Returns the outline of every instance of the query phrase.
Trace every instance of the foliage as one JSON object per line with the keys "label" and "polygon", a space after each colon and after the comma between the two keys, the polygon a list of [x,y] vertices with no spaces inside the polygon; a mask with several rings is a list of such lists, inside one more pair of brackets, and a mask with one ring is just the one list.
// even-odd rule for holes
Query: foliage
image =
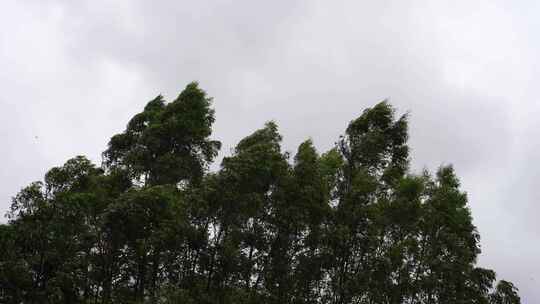
{"label": "foliage", "polygon": [[495,271],[477,267],[476,262],[480,249],[478,232],[473,224],[466,197],[452,166],[443,166],[433,175],[427,172],[417,175],[409,171],[407,115],[396,117],[394,109],[386,102],[379,103],[351,122],[333,149],[319,155],[311,139],[301,143],[294,157],[283,151],[277,125],[272,121],[240,141],[231,155],[224,158],[218,171],[210,172],[208,168],[222,144],[210,138],[215,115],[210,100],[196,83],[190,83],[174,102],[166,103],[161,95],[149,102],[143,111],[131,119],[124,132],[111,137],[101,169],[80,155],[48,171],[43,181],[30,184],[14,197],[7,225],[0,225],[0,303],[336,303],[520,303],[516,286],[504,280],[495,284]]}

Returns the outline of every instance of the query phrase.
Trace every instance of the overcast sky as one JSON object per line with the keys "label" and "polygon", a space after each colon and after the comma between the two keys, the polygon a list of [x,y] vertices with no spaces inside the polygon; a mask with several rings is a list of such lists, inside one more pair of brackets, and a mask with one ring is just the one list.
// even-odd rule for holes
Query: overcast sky
{"label": "overcast sky", "polygon": [[468,192],[474,220],[482,236],[481,266],[495,268],[500,278],[513,281],[520,288],[523,303],[540,303],[540,229],[538,200],[540,196],[540,137],[539,104],[540,2],[535,1],[229,1],[33,1],[1,0],[0,16],[0,211],[6,211],[14,194],[29,182],[41,179],[46,170],[76,155],[86,155],[97,163],[111,135],[123,130],[129,118],[160,92],[171,101],[191,80],[197,80],[214,99],[216,113],[215,136],[225,144],[221,154],[227,154],[240,139],[273,118],[279,124],[287,151],[294,151],[300,142],[311,136],[321,152],[331,147],[351,119],[357,117],[363,109],[387,98],[402,112],[411,111],[410,141],[414,171],[452,163],[462,180],[463,189]]}

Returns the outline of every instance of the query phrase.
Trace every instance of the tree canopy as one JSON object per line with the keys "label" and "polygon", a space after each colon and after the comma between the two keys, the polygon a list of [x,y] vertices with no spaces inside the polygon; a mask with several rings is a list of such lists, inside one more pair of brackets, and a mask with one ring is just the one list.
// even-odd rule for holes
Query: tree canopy
{"label": "tree canopy", "polygon": [[409,170],[408,115],[397,116],[394,108],[386,102],[378,103],[350,122],[332,150],[319,153],[311,139],[301,143],[293,156],[281,148],[282,137],[275,122],[269,122],[240,141],[229,156],[224,157],[218,170],[209,169],[222,144],[211,137],[214,120],[212,101],[196,83],[190,83],[173,102],[166,102],[161,95],[149,102],[141,113],[135,115],[122,133],[112,136],[99,167],[81,155],[71,159],[62,166],[49,169],[44,178],[25,187],[14,197],[8,214],[9,222],[0,226],[0,303],[289,303],[293,304],[452,303],[505,304],[521,303],[516,287],[508,281],[496,281],[495,271],[476,266],[480,248],[480,237],[473,223],[466,195],[452,166],[442,166],[434,174],[427,171],[416,174]]}

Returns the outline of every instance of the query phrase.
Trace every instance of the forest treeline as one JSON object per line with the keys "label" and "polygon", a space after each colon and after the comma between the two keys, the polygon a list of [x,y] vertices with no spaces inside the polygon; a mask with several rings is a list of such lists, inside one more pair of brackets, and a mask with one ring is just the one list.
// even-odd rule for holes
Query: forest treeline
{"label": "forest treeline", "polygon": [[508,281],[496,281],[495,271],[475,266],[480,251],[479,236],[458,179],[451,166],[442,166],[434,173],[412,174],[409,169],[407,115],[397,116],[391,105],[383,102],[363,111],[359,117],[351,121],[333,149],[320,154],[310,139],[302,143],[294,154],[283,151],[280,145],[282,138],[275,123],[269,122],[239,142],[229,156],[224,157],[218,170],[208,170],[222,143],[211,138],[214,115],[211,99],[194,83],[190,83],[172,103],[159,96],[148,103],[142,112],[130,119],[124,132],[112,137],[98,167],[82,155],[69,160],[63,166],[51,168],[42,180],[23,188],[13,199],[7,224],[0,226],[0,303],[315,303],[345,304],[354,303],[484,303],[488,304],[521,303],[516,287]]}

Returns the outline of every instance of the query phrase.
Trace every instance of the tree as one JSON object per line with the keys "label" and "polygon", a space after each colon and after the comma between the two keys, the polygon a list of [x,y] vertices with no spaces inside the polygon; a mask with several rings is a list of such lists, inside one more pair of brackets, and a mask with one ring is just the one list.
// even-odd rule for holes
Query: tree
{"label": "tree", "polygon": [[201,179],[207,166],[217,154],[221,145],[219,141],[210,140],[211,127],[214,122],[214,110],[210,108],[211,104],[211,99],[207,97],[205,92],[199,88],[197,83],[193,82],[189,84],[181,94],[173,102],[166,104],[162,96],[158,96],[147,104],[144,111],[134,116],[129,122],[125,131],[112,137],[108,149],[104,152],[105,166],[113,168],[121,168],[127,170],[134,179],[142,180],[146,185],[176,184],[182,181],[197,181]]}
{"label": "tree", "polygon": [[196,83],[191,83],[169,104],[159,95],[130,120],[125,131],[111,137],[100,168],[81,155],[47,171],[43,181],[35,182],[24,188],[13,198],[8,225],[0,225],[0,303],[279,303],[304,304],[327,303],[466,303],[491,304],[520,303],[517,287],[503,279],[494,286],[496,275],[493,270],[477,267],[476,262],[480,249],[478,231],[473,224],[466,193],[461,190],[459,180],[452,166],[442,166],[433,175],[426,171],[416,175],[409,170],[408,115],[397,116],[391,105],[382,101],[351,121],[333,149],[319,154],[312,140],[301,142],[293,158],[281,148],[282,137],[275,122],[269,122],[240,141],[229,156],[224,157],[218,170],[210,173],[209,166],[216,156],[221,144],[211,138],[214,115],[210,100]]}
{"label": "tree", "polygon": [[513,304],[520,303],[520,298],[517,292],[518,292],[517,288],[510,282],[502,280],[497,284],[494,292],[490,295],[490,299],[492,304]]}

